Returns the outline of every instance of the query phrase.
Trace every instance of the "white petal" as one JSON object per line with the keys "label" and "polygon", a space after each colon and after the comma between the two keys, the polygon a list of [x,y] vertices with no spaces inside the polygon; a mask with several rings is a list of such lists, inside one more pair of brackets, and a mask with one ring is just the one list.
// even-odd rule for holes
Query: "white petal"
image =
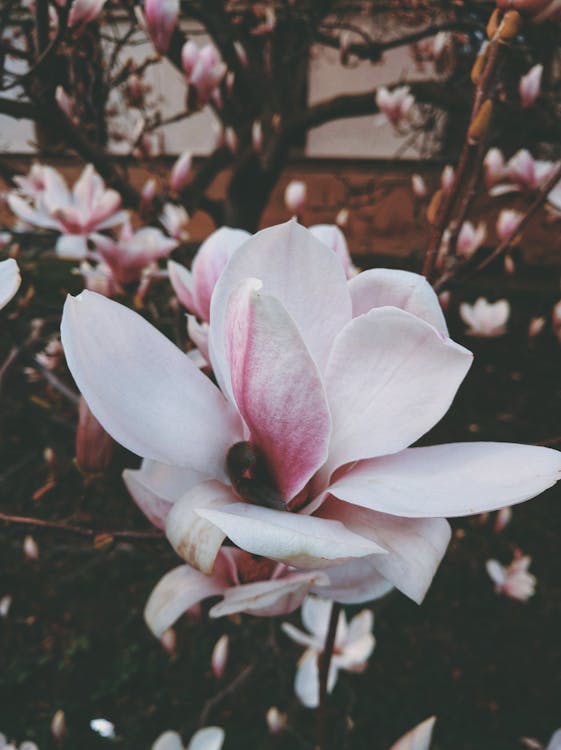
{"label": "white petal", "polygon": [[337,560],[346,559],[384,552],[380,546],[348,530],[339,522],[242,503],[234,503],[219,509],[199,509],[197,513],[217,526],[238,546],[253,554],[265,556],[299,568],[309,569],[327,567]]}
{"label": "white petal", "polygon": [[548,448],[507,443],[475,442],[471,443],[457,443],[409,449],[391,456],[360,462],[332,485],[328,490],[340,499],[375,510],[406,517],[456,517],[494,510],[530,499],[553,485],[561,476],[561,452]]}
{"label": "white petal", "polygon": [[86,291],[75,298],[69,297],[65,305],[61,329],[62,339],[68,365],[93,414],[113,438],[138,455],[174,465],[186,467],[220,478],[225,477],[225,458],[229,447],[241,438],[239,419],[218,390],[181,351],[141,317],[127,308],[97,294]]}
{"label": "white petal", "polygon": [[17,291],[21,283],[21,277],[17,263],[14,259],[10,258],[0,262],[0,310],[10,301]]}
{"label": "white petal", "polygon": [[429,750],[431,742],[434,725],[436,718],[431,717],[415,727],[393,744],[390,750]]}
{"label": "white petal", "polygon": [[180,736],[177,732],[171,731],[167,731],[160,735],[152,746],[151,750],[184,750],[183,744]]}
{"label": "white petal", "polygon": [[[319,684],[318,661],[318,653],[314,650],[310,649],[304,653],[298,665],[295,681],[295,690],[296,694],[303,705],[309,708],[317,708],[319,703]],[[327,688],[329,693],[331,693],[336,683],[337,677],[337,669],[332,659],[329,672]]]}
{"label": "white petal", "polygon": [[206,727],[197,731],[193,736],[188,746],[187,750],[221,750],[225,739],[225,735],[224,730],[218,727]]}
{"label": "white petal", "polygon": [[378,599],[388,594],[395,587],[377,570],[376,563],[377,555],[355,559],[346,563],[330,567],[325,571],[330,583],[320,589],[313,588],[311,592],[344,604],[358,604]]}
{"label": "white petal", "polygon": [[57,240],[55,247],[55,251],[58,257],[67,260],[84,260],[87,256],[88,250],[86,236],[80,235],[62,234]]}

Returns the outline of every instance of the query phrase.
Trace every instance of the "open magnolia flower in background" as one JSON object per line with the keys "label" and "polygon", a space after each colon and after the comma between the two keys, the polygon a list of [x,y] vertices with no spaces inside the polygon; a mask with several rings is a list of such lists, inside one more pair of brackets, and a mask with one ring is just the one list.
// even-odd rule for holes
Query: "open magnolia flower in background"
{"label": "open magnolia flower in background", "polygon": [[487,573],[494,583],[496,592],[504,594],[509,597],[521,601],[527,601],[535,592],[535,588],[537,581],[536,577],[528,571],[532,558],[529,556],[517,554],[509,566],[502,566],[497,560],[492,559],[487,561],[486,566]]}
{"label": "open magnolia flower in background", "polygon": [[177,732],[171,731],[164,732],[155,742],[152,746],[151,750],[221,750],[225,739],[225,734],[223,729],[219,727],[204,727],[196,732],[192,737],[187,747],[184,747],[181,737]]}
{"label": "open magnolia flower in background", "polygon": [[[307,597],[303,603],[301,613],[302,621],[308,632],[303,632],[290,623],[282,623],[282,629],[295,642],[307,648],[299,661],[295,682],[295,692],[302,704],[310,708],[316,708],[319,704],[319,679],[318,658],[323,651],[329,626],[331,602],[315,597]],[[327,689],[330,694],[336,683],[339,669],[352,672],[362,672],[366,668],[368,660],[375,646],[375,639],[372,633],[374,618],[371,610],[363,610],[348,623],[344,612],[340,611],[336,632],[334,649],[328,676]]]}
{"label": "open magnolia flower in background", "polygon": [[380,575],[415,601],[422,601],[447,546],[451,531],[445,517],[478,513],[528,500],[559,480],[561,453],[548,448],[500,443],[461,443],[408,449],[444,416],[471,364],[472,353],[450,340],[436,295],[423,277],[411,273],[382,269],[367,271],[347,280],[339,259],[328,247],[294,221],[256,233],[233,254],[214,289],[210,308],[209,353],[218,388],[185,355],[136,313],[90,291],[66,300],[61,337],[70,370],[96,418],[116,440],[149,461],[138,471],[128,472],[127,484],[147,514],[163,522],[172,545],[189,565],[212,577],[224,540],[252,555],[308,572],[324,569],[328,586],[333,572],[347,582],[326,596],[343,602],[362,601]]}
{"label": "open magnolia flower in background", "polygon": [[121,211],[121,197],[115,190],[107,189],[103,180],[90,163],[85,168],[70,192],[63,177],[53,168],[36,165],[27,177],[20,181],[21,190],[8,193],[8,205],[20,220],[28,225],[60,232],[55,249],[60,258],[83,259],[87,254],[87,239],[91,234],[114,226],[123,222],[127,217],[127,211]]}
{"label": "open magnolia flower in background", "polygon": [[10,258],[0,262],[0,310],[14,297],[21,283],[21,277],[18,265],[14,259]]}
{"label": "open magnolia flower in background", "polygon": [[503,299],[492,303],[488,302],[485,298],[478,298],[473,305],[464,302],[460,304],[459,310],[461,319],[468,325],[467,335],[484,338],[491,338],[501,336],[506,333],[506,328],[510,312],[510,305],[508,301]]}

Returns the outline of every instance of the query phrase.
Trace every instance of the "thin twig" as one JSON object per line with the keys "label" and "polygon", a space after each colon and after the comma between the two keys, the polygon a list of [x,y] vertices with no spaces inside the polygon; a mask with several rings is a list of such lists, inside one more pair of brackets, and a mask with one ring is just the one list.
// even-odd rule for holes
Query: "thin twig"
{"label": "thin twig", "polygon": [[198,723],[200,727],[207,725],[209,716],[215,707],[221,703],[223,699],[240,687],[251,674],[254,671],[255,665],[251,664],[243,669],[229,684],[216,694],[206,701],[201,711]]}
{"label": "thin twig", "polygon": [[334,649],[338,622],[341,609],[341,605],[334,601],[332,605],[328,629],[325,642],[324,649],[318,657],[319,699],[319,704],[317,716],[317,733],[316,750],[326,750],[327,746],[327,704],[328,682],[329,671]]}
{"label": "thin twig", "polygon": [[74,525],[59,521],[55,521],[23,516],[12,515],[0,512],[0,521],[12,524],[20,525],[33,526],[58,530],[87,537],[110,537],[116,539],[145,540],[162,540],[166,538],[163,532],[120,530],[101,530],[87,528]]}

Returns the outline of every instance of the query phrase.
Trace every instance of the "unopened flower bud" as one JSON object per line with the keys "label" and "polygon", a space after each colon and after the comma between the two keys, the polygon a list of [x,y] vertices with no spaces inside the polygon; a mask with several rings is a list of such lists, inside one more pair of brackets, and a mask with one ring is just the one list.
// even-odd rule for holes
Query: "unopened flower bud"
{"label": "unopened flower bud", "polygon": [[497,236],[501,242],[506,240],[511,237],[516,230],[523,216],[522,213],[513,209],[503,209],[498,217],[496,227]]}
{"label": "unopened flower bud", "polygon": [[160,642],[165,651],[169,654],[173,656],[176,651],[176,634],[174,629],[170,627],[164,632],[160,638]]}
{"label": "unopened flower bud", "polygon": [[23,550],[25,558],[31,561],[37,561],[39,558],[39,549],[37,544],[35,540],[31,535],[27,535],[24,539]]}
{"label": "unopened flower bud", "polygon": [[81,396],[79,404],[79,419],[76,440],[76,462],[81,472],[94,474],[104,471],[108,466],[112,456],[114,444],[113,440],[103,428],[90,410],[85,399]]}
{"label": "unopened flower bud", "polygon": [[292,180],[287,186],[285,190],[284,197],[285,206],[293,215],[297,215],[301,213],[306,203],[307,190],[306,185],[304,182],[297,180]]}
{"label": "unopened flower bud", "polygon": [[349,209],[343,207],[337,214],[335,218],[335,224],[340,227],[343,228],[347,226],[349,219]]}
{"label": "unopened flower bud", "polygon": [[512,518],[512,508],[509,506],[500,509],[497,513],[494,526],[494,533],[501,533],[504,529],[510,522]]}
{"label": "unopened flower bud", "polygon": [[546,317],[542,316],[532,318],[529,324],[528,331],[528,336],[530,339],[534,338],[540,334],[543,330],[545,326],[546,322]]}
{"label": "unopened flower bud", "polygon": [[427,187],[425,182],[422,176],[418,174],[413,174],[411,179],[412,189],[414,194],[417,199],[422,200],[427,196]]}
{"label": "unopened flower bud", "polygon": [[173,192],[179,193],[186,186],[190,174],[192,163],[192,153],[189,151],[184,151],[176,161],[172,168],[170,179],[170,186]]}
{"label": "unopened flower bud", "polygon": [[268,709],[266,716],[266,720],[269,732],[273,735],[277,735],[283,732],[286,727],[288,718],[286,713],[281,712],[277,707],[273,706]]}
{"label": "unopened flower bud", "polygon": [[252,145],[253,149],[256,153],[260,153],[262,149],[263,143],[263,134],[262,125],[259,120],[255,120],[252,125]]}
{"label": "unopened flower bud", "polygon": [[217,641],[213,649],[211,660],[212,671],[215,677],[219,679],[223,676],[226,668],[229,652],[229,636],[225,633]]}
{"label": "unopened flower bud", "polygon": [[0,600],[0,618],[5,618],[8,616],[12,603],[12,597],[9,595],[4,595]]}
{"label": "unopened flower bud", "polygon": [[51,723],[51,732],[56,742],[61,742],[64,738],[66,734],[66,722],[65,715],[64,711],[59,709],[55,713],[52,718]]}

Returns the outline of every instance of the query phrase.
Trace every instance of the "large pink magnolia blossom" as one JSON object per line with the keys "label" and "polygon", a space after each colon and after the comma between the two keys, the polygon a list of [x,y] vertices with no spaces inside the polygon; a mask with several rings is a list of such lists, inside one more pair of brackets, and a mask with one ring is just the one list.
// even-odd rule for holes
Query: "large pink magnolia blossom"
{"label": "large pink magnolia blossom", "polygon": [[166,519],[166,534],[186,563],[210,575],[226,536],[239,549],[307,572],[343,565],[354,589],[381,575],[415,601],[421,602],[447,547],[451,530],[445,516],[464,516],[525,501],[553,485],[560,478],[561,454],[553,449],[524,445],[476,442],[409,448],[444,416],[472,362],[472,353],[450,340],[436,295],[423,277],[406,272],[375,268],[347,280],[337,256],[296,222],[260,231],[233,254],[214,289],[210,311],[209,354],[218,387],[199,371],[186,355],[136,313],[90,291],[66,300],[61,335],[70,371],[96,418],[117,441],[140,456],[159,463],[159,479],[140,469],[135,478],[152,492],[150,504],[161,509],[167,493],[174,493]]}
{"label": "large pink magnolia blossom", "polygon": [[21,283],[21,278],[17,262],[11,258],[0,262],[0,310],[14,297]]}
{"label": "large pink magnolia blossom", "polygon": [[146,269],[162,258],[167,257],[178,244],[176,240],[166,237],[161,230],[153,227],[145,227],[134,232],[128,218],[123,224],[117,241],[110,237],[95,233],[91,237],[95,247],[101,258],[109,269],[114,280],[120,286],[124,286],[138,281]]}
{"label": "large pink magnolia blossom", "polygon": [[[115,190],[107,189],[103,180],[91,164],[85,167],[81,175],[70,192],[63,177],[53,168],[45,168],[29,176],[29,181],[23,183],[28,199],[14,191],[8,195],[8,203],[12,211],[25,223],[33,226],[54,230],[62,233],[56,244],[56,252],[61,258],[84,259],[87,254],[87,238],[93,233],[122,223],[127,218],[127,213],[121,210],[121,197]],[[34,189],[35,196],[31,197]]]}

